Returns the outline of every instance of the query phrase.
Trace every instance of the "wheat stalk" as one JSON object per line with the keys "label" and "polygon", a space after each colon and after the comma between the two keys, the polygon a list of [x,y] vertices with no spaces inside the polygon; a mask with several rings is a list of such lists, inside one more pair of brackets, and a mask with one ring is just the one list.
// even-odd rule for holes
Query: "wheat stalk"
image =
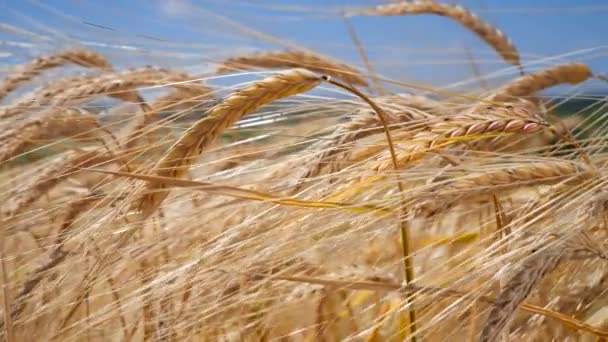
{"label": "wheat stalk", "polygon": [[305,68],[312,71],[317,72],[341,79],[354,85],[361,86],[368,86],[368,84],[357,69],[350,66],[321,55],[313,54],[312,52],[296,50],[289,50],[287,51],[279,51],[263,52],[255,54],[251,54],[230,58],[222,62],[215,72],[220,73],[234,72],[236,70],[247,70],[253,68]]}
{"label": "wheat stalk", "polygon": [[7,76],[0,84],[0,99],[2,99],[17,88],[26,83],[46,70],[64,65],[69,63],[78,65],[89,68],[95,68],[103,70],[111,70],[112,66],[106,58],[96,52],[85,49],[70,49],[68,50],[59,52],[55,54],[39,57],[27,64],[19,67],[12,73]]}
{"label": "wheat stalk", "polygon": [[26,306],[25,298],[33,291],[44,278],[51,271],[63,261],[68,256],[68,252],[64,250],[64,243],[67,237],[68,232],[80,214],[88,208],[91,204],[98,200],[96,193],[88,192],[71,204],[66,216],[63,221],[53,247],[49,254],[48,260],[31,272],[27,279],[24,283],[21,290],[16,298],[10,314],[14,320],[18,319]]}
{"label": "wheat stalk", "polygon": [[354,10],[349,12],[349,15],[397,16],[405,15],[434,14],[451,18],[470,30],[477,35],[496,50],[506,62],[516,66],[521,66],[519,53],[508,37],[501,31],[490,24],[486,22],[470,11],[460,6],[455,6],[428,0],[404,2],[382,5],[369,9]]}

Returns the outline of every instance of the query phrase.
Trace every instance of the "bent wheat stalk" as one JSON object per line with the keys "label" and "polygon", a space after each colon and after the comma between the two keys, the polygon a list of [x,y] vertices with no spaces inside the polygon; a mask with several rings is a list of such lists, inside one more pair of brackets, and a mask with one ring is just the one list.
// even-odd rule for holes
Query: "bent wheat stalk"
{"label": "bent wheat stalk", "polygon": [[[400,199],[400,208],[398,218],[402,252],[403,258],[404,276],[407,284],[411,284],[414,279],[414,272],[413,263],[411,257],[409,225],[402,219],[405,208],[404,204],[405,200],[403,195],[404,191],[404,187],[401,181],[397,180]],[[383,128],[391,158],[392,164],[395,170],[398,170],[398,165],[392,136],[387,124],[386,115],[385,111],[367,96],[356,89],[352,87],[330,79],[330,76],[323,76],[323,80],[328,83],[348,91],[358,97],[369,105],[376,114]],[[416,313],[411,297],[407,296],[405,301],[412,306],[408,309],[408,315],[410,320],[409,329],[412,342],[417,342],[416,332],[417,328]]]}
{"label": "bent wheat stalk", "polygon": [[367,86],[368,84],[357,69],[350,66],[323,56],[304,51],[292,50],[287,51],[277,51],[265,52],[234,57],[226,60],[217,68],[216,72],[221,73],[232,72],[236,70],[245,70],[253,68],[303,68],[338,78],[357,86]]}
{"label": "bent wheat stalk", "polygon": [[429,0],[421,0],[423,1],[402,2],[379,6],[369,9],[353,10],[347,14],[352,15],[396,16],[406,15],[433,14],[448,17],[456,21],[477,35],[496,50],[499,55],[507,62],[516,66],[521,67],[520,58],[519,53],[508,37],[500,30],[486,22],[470,11],[460,6],[454,6]]}
{"label": "bent wheat stalk", "polygon": [[[313,72],[303,69],[292,69],[253,83],[249,86],[231,93],[219,104],[210,109],[205,117],[189,128],[179,140],[157,164],[155,171],[156,176],[179,178],[185,174],[194,161],[210,143],[214,141],[219,134],[246,115],[265,105],[282,98],[302,93],[311,90],[321,82],[321,78]],[[132,205],[142,213],[144,219],[150,216],[161,204],[168,195],[165,184],[152,182],[148,184],[143,195]]]}

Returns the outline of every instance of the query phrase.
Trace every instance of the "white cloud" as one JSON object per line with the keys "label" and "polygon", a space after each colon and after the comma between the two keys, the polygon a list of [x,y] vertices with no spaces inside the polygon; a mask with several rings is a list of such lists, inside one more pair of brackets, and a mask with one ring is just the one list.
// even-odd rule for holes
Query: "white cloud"
{"label": "white cloud", "polygon": [[159,2],[161,11],[166,14],[172,16],[181,16],[188,13],[192,6],[189,0],[160,0]]}

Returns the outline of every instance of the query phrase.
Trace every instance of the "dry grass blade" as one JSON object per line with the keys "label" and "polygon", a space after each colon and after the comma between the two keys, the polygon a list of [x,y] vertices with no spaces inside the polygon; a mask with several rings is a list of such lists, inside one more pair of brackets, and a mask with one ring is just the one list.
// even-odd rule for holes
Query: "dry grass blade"
{"label": "dry grass blade", "polygon": [[303,68],[338,78],[357,86],[367,86],[367,83],[358,70],[350,66],[320,55],[305,51],[290,50],[286,51],[277,51],[265,52],[234,57],[223,61],[217,69],[217,73],[233,72],[237,70],[247,70],[253,68]]}
{"label": "dry grass blade", "polygon": [[28,64],[18,67],[13,73],[8,75],[0,84],[0,99],[4,98],[11,92],[20,86],[26,83],[46,70],[67,64],[74,64],[89,68],[95,68],[103,70],[111,70],[112,66],[107,59],[94,51],[83,49],[69,49],[58,53],[46,56],[38,57]]}
{"label": "dry grass blade", "polygon": [[180,179],[168,177],[156,176],[96,169],[78,168],[81,170],[93,172],[109,174],[122,177],[144,180],[150,182],[158,183],[174,187],[183,188],[187,188],[240,199],[258,201],[272,203],[282,205],[306,208],[329,209],[342,209],[357,212],[375,212],[383,214],[388,214],[392,212],[387,209],[369,205],[363,206],[358,206],[354,204],[318,201],[310,201],[287,197],[282,197],[264,192],[245,189],[232,186],[220,185],[216,185],[211,183],[184,179]]}
{"label": "dry grass blade", "polygon": [[370,9],[354,10],[348,14],[353,15],[397,16],[405,15],[434,14],[448,17],[456,21],[476,34],[497,51],[501,55],[504,60],[513,65],[520,66],[520,57],[516,48],[504,33],[490,24],[484,21],[476,15],[463,7],[444,4],[434,1],[426,0],[421,1],[403,2],[385,5],[381,5],[375,8]]}

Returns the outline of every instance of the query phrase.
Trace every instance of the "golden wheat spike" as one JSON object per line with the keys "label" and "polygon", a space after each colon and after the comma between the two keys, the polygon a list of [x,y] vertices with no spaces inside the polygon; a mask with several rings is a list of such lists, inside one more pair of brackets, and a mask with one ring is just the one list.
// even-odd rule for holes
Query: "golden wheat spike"
{"label": "golden wheat spike", "polygon": [[[310,90],[317,86],[322,80],[316,73],[303,69],[292,69],[274,75],[254,83],[230,94],[219,104],[210,109],[205,117],[189,128],[179,140],[157,164],[155,174],[158,176],[178,178],[184,175],[197,157],[222,132],[247,114],[252,112],[265,105],[282,98],[302,93]],[[169,191],[161,191],[166,185],[152,182],[148,184],[146,192],[142,198],[137,200],[136,207],[142,211],[144,218],[153,213],[167,196]]]}
{"label": "golden wheat spike", "polygon": [[519,53],[508,37],[501,31],[492,25],[486,22],[470,11],[460,6],[455,6],[428,0],[404,2],[378,6],[370,9],[354,10],[348,13],[351,15],[395,16],[408,15],[433,14],[448,17],[456,21],[477,35],[496,50],[499,55],[507,62],[516,66],[521,66]]}
{"label": "golden wheat spike", "polygon": [[352,67],[343,63],[333,60],[327,57],[311,53],[306,51],[290,50],[286,51],[274,51],[251,54],[230,58],[222,62],[215,72],[220,73],[234,72],[236,70],[245,70],[253,68],[303,68],[338,78],[357,86],[368,86],[367,82],[361,75],[359,71]]}
{"label": "golden wheat spike", "polygon": [[5,97],[20,86],[26,83],[46,70],[64,65],[69,63],[78,65],[89,68],[95,68],[103,70],[111,70],[112,66],[106,58],[96,52],[85,49],[70,49],[51,55],[39,57],[29,63],[19,67],[12,73],[7,76],[0,84],[0,99]]}
{"label": "golden wheat spike", "polygon": [[499,89],[497,93],[489,99],[493,101],[505,101],[519,97],[533,96],[538,92],[548,88],[563,84],[569,84],[573,85],[581,83],[591,78],[593,74],[588,65],[581,63],[570,63],[553,66],[540,71],[522,76]]}

